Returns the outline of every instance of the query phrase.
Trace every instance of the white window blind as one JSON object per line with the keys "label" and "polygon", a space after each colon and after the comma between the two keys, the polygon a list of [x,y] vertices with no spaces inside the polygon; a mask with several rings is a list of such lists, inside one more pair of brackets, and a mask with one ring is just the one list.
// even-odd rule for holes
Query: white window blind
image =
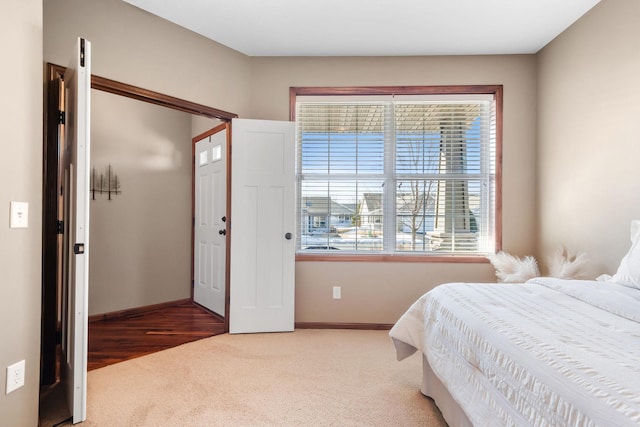
{"label": "white window blind", "polygon": [[439,96],[361,97],[337,101],[319,97],[306,97],[296,102],[298,204],[299,220],[299,248],[300,252],[329,251],[333,254],[352,253],[433,254],[485,254],[495,251],[496,111],[493,95]]}

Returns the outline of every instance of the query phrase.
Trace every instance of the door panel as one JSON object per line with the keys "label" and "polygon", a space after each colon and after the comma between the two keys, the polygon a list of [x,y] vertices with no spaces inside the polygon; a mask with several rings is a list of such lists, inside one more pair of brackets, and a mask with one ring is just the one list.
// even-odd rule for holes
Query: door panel
{"label": "door panel", "polygon": [[230,293],[230,333],[242,333],[292,331],[294,327],[294,307],[295,217],[294,212],[295,178],[294,123],[257,120],[232,119],[233,142],[232,169],[232,198],[231,215],[232,221]]}
{"label": "door panel", "polygon": [[212,130],[210,135],[195,143],[195,188],[194,257],[194,301],[225,318],[226,298],[226,214],[227,186],[226,182],[227,144],[228,134],[227,125],[221,125]]}
{"label": "door panel", "polygon": [[67,400],[74,424],[86,420],[86,408],[88,325],[89,222],[90,98],[90,43],[83,39],[78,39],[76,50],[64,77],[65,85],[67,89],[65,106],[64,197],[65,226],[63,272],[63,332],[61,370],[61,380],[67,392]]}

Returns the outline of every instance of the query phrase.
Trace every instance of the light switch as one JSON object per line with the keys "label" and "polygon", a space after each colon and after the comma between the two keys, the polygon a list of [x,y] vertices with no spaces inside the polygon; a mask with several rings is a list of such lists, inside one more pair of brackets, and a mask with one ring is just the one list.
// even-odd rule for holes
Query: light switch
{"label": "light switch", "polygon": [[28,202],[10,202],[10,228],[28,228]]}

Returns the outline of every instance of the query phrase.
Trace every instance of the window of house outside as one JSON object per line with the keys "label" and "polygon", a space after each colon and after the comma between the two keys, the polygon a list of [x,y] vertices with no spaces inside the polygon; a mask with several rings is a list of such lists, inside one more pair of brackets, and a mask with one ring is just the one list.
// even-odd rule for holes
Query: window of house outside
{"label": "window of house outside", "polygon": [[500,249],[501,154],[502,140],[502,86],[429,86],[423,87],[327,88],[291,88],[291,118],[296,122],[297,178],[298,258],[361,260],[379,259],[400,260],[477,260]]}

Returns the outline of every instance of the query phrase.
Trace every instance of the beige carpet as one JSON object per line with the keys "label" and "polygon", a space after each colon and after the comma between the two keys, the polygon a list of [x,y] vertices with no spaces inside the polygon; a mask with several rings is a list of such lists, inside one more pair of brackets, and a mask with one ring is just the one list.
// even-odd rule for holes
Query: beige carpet
{"label": "beige carpet", "polygon": [[387,331],[315,330],[297,330],[292,333],[237,335],[223,335],[202,340],[122,363],[91,371],[88,378],[88,418],[85,426],[447,426],[433,402],[419,393],[421,361],[418,355],[398,363]]}

